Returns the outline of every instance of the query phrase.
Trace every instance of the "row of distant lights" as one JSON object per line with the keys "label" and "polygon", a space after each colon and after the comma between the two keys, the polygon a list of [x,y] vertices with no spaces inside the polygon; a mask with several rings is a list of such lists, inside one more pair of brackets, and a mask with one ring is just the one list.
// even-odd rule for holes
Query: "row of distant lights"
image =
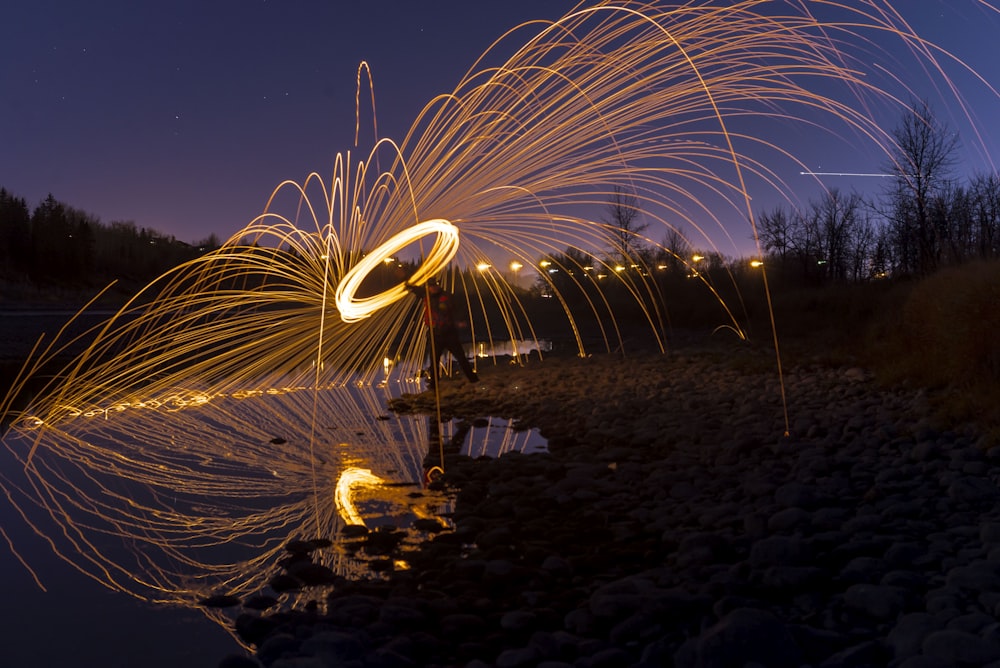
{"label": "row of distant lights", "polygon": [[[559,269],[552,266],[552,262],[548,260],[543,260],[539,262],[539,266],[550,274],[557,273]],[[512,261],[509,266],[511,271],[516,272],[523,268],[523,264],[517,261]],[[481,272],[490,269],[492,265],[485,262],[480,262],[476,268]],[[750,266],[754,268],[762,267],[764,263],[760,260],[754,259],[749,262]],[[691,259],[695,264],[705,259],[705,256],[696,254]],[[614,267],[614,271],[619,273],[627,270],[624,265],[619,264]],[[659,264],[656,269],[662,271],[668,268],[668,264]],[[583,271],[590,272],[594,270],[594,266],[584,266]],[[640,269],[639,264],[632,264],[631,269]],[[607,274],[600,273],[597,278],[605,278]]]}
{"label": "row of distant lights", "polygon": [[[550,274],[559,272],[558,268],[552,266],[552,262],[548,260],[541,260],[538,265]],[[516,274],[525,266],[520,262],[515,260],[509,263],[509,269]],[[477,264],[476,269],[480,272],[485,272],[492,268],[492,264],[484,261]],[[764,264],[761,260],[753,259],[748,264],[753,268],[760,268]],[[692,262],[697,263],[705,259],[705,256],[697,254],[692,256]],[[627,268],[623,265],[619,264],[614,267],[615,272],[623,272]],[[396,258],[388,257],[382,262],[389,264],[396,262]],[[662,271],[667,269],[669,265],[663,264],[659,264],[656,269]],[[594,266],[584,266],[583,271],[590,272],[594,270]],[[606,278],[608,274],[600,273],[596,275],[599,279]],[[631,269],[640,269],[639,265],[633,264]],[[697,276],[697,271],[690,275]]]}

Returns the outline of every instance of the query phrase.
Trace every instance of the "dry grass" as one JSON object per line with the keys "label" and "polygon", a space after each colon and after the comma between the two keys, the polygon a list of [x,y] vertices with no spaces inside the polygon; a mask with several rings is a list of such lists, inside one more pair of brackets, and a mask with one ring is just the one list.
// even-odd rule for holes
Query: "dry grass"
{"label": "dry grass", "polygon": [[944,270],[912,285],[899,300],[872,322],[866,344],[866,357],[881,378],[890,383],[905,382],[935,390],[936,403],[943,416],[956,420],[975,420],[1000,429],[1000,261],[972,263]]}
{"label": "dry grass", "polygon": [[[942,421],[949,424],[973,421],[1000,435],[1000,260],[952,267],[919,281],[876,282],[867,284],[830,286],[821,288],[776,287],[773,296],[778,333],[784,359],[790,364],[798,362],[863,365],[871,369],[883,384],[926,388]],[[761,340],[769,329],[758,317],[752,324],[756,339]]]}
{"label": "dry grass", "polygon": [[[864,358],[866,333],[877,316],[886,310],[886,304],[899,300],[900,288],[888,283],[846,284],[821,287],[791,287],[775,286],[772,294],[777,332],[784,357],[793,363],[801,360],[838,365],[860,363]],[[764,318],[766,311],[760,308],[760,314],[751,321],[750,329],[754,339],[760,341],[770,336],[770,323]]]}

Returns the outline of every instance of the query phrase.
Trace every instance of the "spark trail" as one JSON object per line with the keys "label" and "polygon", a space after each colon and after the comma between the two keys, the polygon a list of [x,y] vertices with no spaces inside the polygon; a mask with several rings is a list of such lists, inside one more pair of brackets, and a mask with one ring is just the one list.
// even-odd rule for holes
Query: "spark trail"
{"label": "spark trail", "polygon": [[[885,109],[894,120],[930,81],[949,98],[954,113],[970,117],[948,72],[967,70],[964,64],[914,33],[889,1],[843,2],[755,0],[666,4],[609,0],[579,7],[557,21],[518,25],[489,47],[452,91],[432,97],[400,140],[375,136],[361,150],[362,127],[354,150],[338,155],[329,179],[316,173],[278,185],[261,214],[216,250],[175,269],[148,286],[107,322],[72,342],[61,336],[38,347],[0,409],[14,425],[3,443],[18,465],[0,472],[7,497],[26,518],[39,511],[58,529],[45,531],[59,555],[106,585],[156,600],[188,600],[194,590],[248,591],[256,582],[240,577],[276,549],[275,534],[334,526],[333,457],[318,425],[327,418],[341,429],[364,409],[323,405],[331,388],[372,383],[389,359],[398,378],[413,378],[424,341],[403,285],[389,273],[385,254],[416,259],[416,284],[438,276],[457,294],[474,325],[473,343],[538,338],[519,291],[499,270],[466,270],[499,255],[531,268],[543,258],[579,285],[603,273],[643,310],[645,323],[661,347],[669,299],[653,280],[656,254],[693,262],[659,241],[672,229],[700,248],[733,242],[723,222],[733,214],[747,221],[746,234],[757,238],[751,199],[764,190],[790,192],[779,174],[805,170],[787,131],[798,126],[892,153],[892,136],[879,121]],[[606,292],[600,290],[582,307],[570,307],[552,273],[538,273],[585,353],[578,321],[585,315],[600,323],[604,349],[624,343]],[[595,216],[617,192],[630,193],[649,227],[632,245],[615,244],[621,230]],[[310,405],[273,411],[258,403],[249,415],[227,412],[234,397],[261,396],[285,387],[303,388]],[[38,371],[81,343],[85,349],[39,392],[25,411],[11,412],[11,400]],[[690,272],[703,281],[706,298],[718,300],[724,326],[744,337],[740,304],[726,302],[702,272]],[[368,448],[343,440],[365,457],[392,460],[407,455],[391,438]],[[259,557],[228,561],[207,553],[244,543],[259,551]],[[911,58],[912,70],[880,64],[890,44]],[[101,546],[100,536],[139,546],[131,560]],[[295,433],[294,445],[261,445],[270,432]],[[372,81],[364,64],[358,72],[358,104]],[[754,131],[763,125],[783,129],[776,139]],[[644,244],[652,253],[627,252]]]}

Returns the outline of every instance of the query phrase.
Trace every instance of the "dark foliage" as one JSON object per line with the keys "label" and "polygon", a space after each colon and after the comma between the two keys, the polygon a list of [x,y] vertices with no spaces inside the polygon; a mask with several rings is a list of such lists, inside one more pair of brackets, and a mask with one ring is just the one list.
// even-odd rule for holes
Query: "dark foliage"
{"label": "dark foliage", "polygon": [[193,246],[153,230],[138,227],[132,222],[115,221],[106,226],[98,218],[56,200],[51,194],[30,212],[26,201],[0,187],[0,279],[8,283],[27,284],[43,288],[52,286],[89,290],[103,287],[114,281],[121,281],[128,285],[144,285],[167,270],[218,246],[219,242],[214,235]]}
{"label": "dark foliage", "polygon": [[975,175],[965,183],[951,177],[957,143],[952,132],[938,123],[926,104],[913,104],[893,133],[895,149],[886,170],[890,176],[889,187],[877,201],[866,201],[856,194],[846,195],[833,189],[801,211],[781,208],[759,215],[757,223],[760,240],[771,273],[798,282],[819,285],[835,282],[857,282],[890,277],[925,277],[944,267],[1000,257],[1000,176],[994,174]]}

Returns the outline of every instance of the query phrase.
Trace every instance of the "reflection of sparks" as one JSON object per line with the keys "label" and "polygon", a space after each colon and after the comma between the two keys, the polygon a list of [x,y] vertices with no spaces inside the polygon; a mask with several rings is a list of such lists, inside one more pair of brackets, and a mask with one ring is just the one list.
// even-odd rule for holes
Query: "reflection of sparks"
{"label": "reflection of sparks", "polygon": [[[343,522],[333,491],[345,467],[391,473],[392,480],[419,484],[428,447],[426,420],[416,417],[375,420],[385,409],[386,393],[367,386],[307,392],[259,392],[240,398],[230,395],[191,410],[126,410],[95,418],[81,415],[33,431],[14,426],[3,441],[0,481],[16,512],[40,535],[49,536],[52,549],[67,562],[108,587],[143,599],[186,603],[206,591],[220,589],[240,595],[256,592],[265,585],[288,537],[333,537]],[[374,496],[400,516],[434,516],[443,500],[430,495],[415,500],[410,487],[392,485]],[[348,574],[360,568],[335,551],[322,555],[326,565]],[[314,418],[324,425],[322,437],[310,440]],[[38,446],[31,464],[25,467],[25,455],[32,444]],[[137,542],[142,550],[121,550],[121,543]]]}
{"label": "reflection of sparks", "polygon": [[335,502],[338,511],[348,524],[365,526],[365,520],[358,511],[352,499],[352,495],[356,487],[374,488],[376,489],[382,486],[384,480],[367,469],[363,469],[355,467],[348,467],[343,471],[338,479],[335,489]]}
{"label": "reflection of sparks", "polygon": [[[38,430],[13,426],[0,447],[0,481],[14,512],[4,512],[4,519],[23,518],[34,531],[49,538],[52,549],[67,562],[108,587],[147,600],[188,603],[202,593],[222,589],[241,596],[264,588],[288,538],[334,537],[345,521],[358,524],[389,522],[404,527],[408,518],[438,517],[448,500],[419,488],[430,444],[427,417],[407,416],[377,419],[385,410],[387,392],[368,386],[311,391],[259,392],[239,398],[231,394],[190,410],[128,410],[91,417],[81,415]],[[472,428],[468,438],[471,456],[529,450],[534,440],[533,433],[491,421],[485,431]],[[319,555],[327,566],[347,574],[358,573],[360,567],[335,550]],[[23,461],[32,443],[38,446],[30,466]],[[373,508],[359,507],[358,498],[373,501]],[[121,550],[122,543],[141,545],[140,550]],[[487,438],[494,445],[489,454],[482,449]]]}

